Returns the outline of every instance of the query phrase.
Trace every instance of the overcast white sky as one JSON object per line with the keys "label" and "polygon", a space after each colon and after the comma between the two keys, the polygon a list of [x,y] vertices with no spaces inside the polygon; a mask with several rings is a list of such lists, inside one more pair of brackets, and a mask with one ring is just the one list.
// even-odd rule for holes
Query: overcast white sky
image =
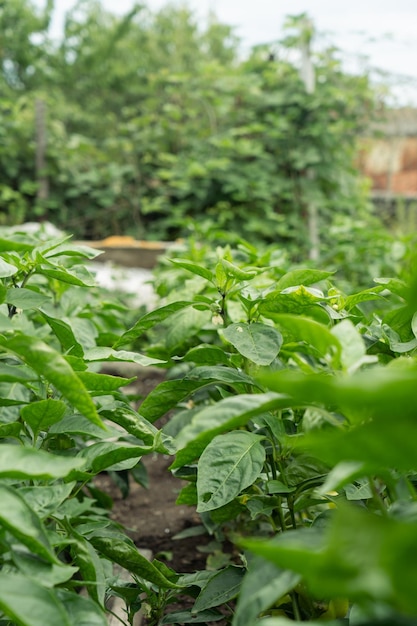
{"label": "overcast white sky", "polygon": [[[234,26],[237,34],[245,46],[273,41],[281,37],[283,21],[286,15],[307,12],[313,19],[318,30],[326,33],[328,42],[334,44],[346,52],[346,58],[353,65],[362,54],[368,57],[370,65],[374,66],[398,76],[404,76],[404,81],[397,80],[395,92],[402,102],[409,102],[417,106],[417,0],[294,0],[190,0],[178,3],[188,5],[195,10],[196,14],[204,18],[210,8],[214,9],[220,20]],[[108,10],[121,14],[128,12],[134,4],[134,0],[100,0]],[[75,4],[75,0],[55,0],[56,15],[55,28],[61,23],[63,14]],[[166,0],[147,0],[146,4],[152,10],[157,10],[167,4]],[[36,4],[43,5],[45,0],[36,0]]]}

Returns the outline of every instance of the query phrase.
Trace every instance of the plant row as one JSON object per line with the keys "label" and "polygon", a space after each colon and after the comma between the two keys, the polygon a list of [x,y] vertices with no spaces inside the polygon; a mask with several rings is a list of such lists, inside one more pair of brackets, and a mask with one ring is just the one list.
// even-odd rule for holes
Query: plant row
{"label": "plant row", "polygon": [[[236,248],[220,248],[202,261],[196,248],[166,262],[156,274],[155,285],[162,298],[160,307],[127,324],[128,310],[97,291],[87,263],[97,252],[69,243],[68,238],[44,239],[14,230],[1,232],[0,454],[0,597],[1,623],[28,626],[105,624],[109,598],[115,594],[126,601],[126,624],[142,606],[149,625],[228,622],[236,626],[274,626],[327,619],[335,625],[412,624],[417,614],[415,594],[416,494],[415,396],[417,331],[417,279],[412,273],[406,279],[379,277],[369,289],[344,293],[331,272],[305,267],[285,267],[275,247],[263,254],[242,241]],[[211,534],[221,548],[225,540],[232,549],[223,553],[220,566],[189,574],[174,571],[158,559],[148,562],[109,514],[111,500],[97,485],[96,476],[105,471],[119,482],[135,480],[144,485],[143,456],[152,452],[172,456],[171,472],[185,483],[177,502],[195,507],[201,518],[201,531]],[[168,374],[135,411],[125,388],[132,380],[102,373],[102,363],[125,361],[167,368]],[[171,410],[174,414],[161,430],[153,424]],[[118,577],[116,563],[132,575],[128,582]],[[188,595],[192,609],[174,609]]]}

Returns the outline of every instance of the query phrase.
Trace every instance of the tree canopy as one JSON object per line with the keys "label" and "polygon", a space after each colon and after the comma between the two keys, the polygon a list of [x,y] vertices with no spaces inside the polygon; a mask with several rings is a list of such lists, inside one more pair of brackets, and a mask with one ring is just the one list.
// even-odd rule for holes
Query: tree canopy
{"label": "tree canopy", "polygon": [[[169,6],[154,14],[141,3],[121,18],[105,10],[98,0],[79,0],[66,16],[63,36],[58,42],[51,39],[48,29],[53,10],[52,0],[40,11],[28,0],[10,0],[0,6],[1,53],[0,142],[0,221],[13,224],[28,218],[48,219],[79,237],[97,239],[114,233],[150,238],[173,239],[198,229],[213,233],[222,230],[254,241],[284,242],[300,251],[306,250],[306,212],[310,202],[317,203],[325,227],[344,215],[355,215],[366,207],[366,194],[354,164],[356,140],[374,112],[375,98],[367,77],[350,75],[344,71],[335,48],[313,54],[317,88],[309,94],[289,53],[299,47],[303,32],[303,20],[294,17],[286,34],[273,45],[258,46],[245,56],[231,27],[219,22],[213,13],[202,26],[187,7]],[[35,100],[42,100],[47,106],[47,143],[45,172],[49,182],[48,198],[38,198],[39,174],[35,170]]]}

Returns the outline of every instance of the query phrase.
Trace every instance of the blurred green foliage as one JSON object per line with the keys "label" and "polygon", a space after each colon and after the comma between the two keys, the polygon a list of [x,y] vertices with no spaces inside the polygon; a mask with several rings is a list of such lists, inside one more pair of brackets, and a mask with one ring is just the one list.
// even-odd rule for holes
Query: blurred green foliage
{"label": "blurred green foliage", "polygon": [[[0,222],[14,224],[29,219],[47,219],[83,238],[95,239],[114,234],[126,234],[153,239],[174,239],[199,230],[208,233],[221,229],[255,242],[284,243],[294,258],[303,258],[308,248],[307,215],[310,202],[319,207],[323,249],[333,248],[339,220],[368,220],[367,191],[354,166],[356,141],[375,111],[376,100],[367,77],[344,73],[335,48],[315,54],[316,90],[308,95],[293,60],[302,32],[293,28],[287,37],[273,45],[259,46],[243,59],[234,31],[211,15],[202,29],[188,8],[168,7],[153,15],[144,5],[137,5],[123,18],[106,12],[96,0],[80,0],[66,16],[63,37],[56,42],[47,34],[53,2],[48,2],[43,14],[28,0],[11,0],[0,7],[1,52],[0,141]],[[35,99],[47,102],[47,174],[50,182],[48,199],[38,200],[35,167]]]}

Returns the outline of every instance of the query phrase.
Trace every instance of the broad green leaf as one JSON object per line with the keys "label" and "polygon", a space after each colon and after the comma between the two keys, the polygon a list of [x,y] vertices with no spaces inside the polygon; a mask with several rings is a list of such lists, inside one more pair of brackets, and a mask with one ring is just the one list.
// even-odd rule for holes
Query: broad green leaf
{"label": "broad green leaf", "polygon": [[7,529],[11,534],[28,548],[33,553],[38,555],[49,563],[56,563],[57,559],[49,542],[44,526],[39,518],[26,502],[16,489],[4,485],[0,485],[0,526]]}
{"label": "broad green leaf", "polygon": [[328,359],[336,365],[339,363],[341,348],[340,343],[337,339],[326,326],[312,319],[302,316],[280,314],[274,316],[274,320],[284,335],[284,343],[295,342],[299,344],[301,350],[303,342],[315,348],[320,355]]}
{"label": "broad green leaf", "polygon": [[11,251],[12,252],[16,251],[21,253],[28,252],[32,251],[36,245],[35,242],[29,243],[26,233],[25,234],[11,233],[13,234],[8,234],[7,238],[0,235],[0,251],[3,252]]}
{"label": "broad green leaf", "polygon": [[73,626],[63,605],[57,597],[56,592],[43,586],[38,582],[22,575],[10,572],[0,572],[0,608],[7,617],[20,626]]}
{"label": "broad green leaf", "polygon": [[138,460],[140,457],[153,451],[153,446],[135,446],[127,443],[107,442],[98,442],[91,445],[81,451],[79,457],[85,459],[87,466],[96,474],[112,466],[129,459]]}
{"label": "broad green leaf", "polygon": [[44,251],[42,255],[46,258],[52,258],[58,256],[78,257],[83,259],[87,259],[91,260],[104,253],[104,251],[98,249],[83,245],[69,245],[64,242],[63,243],[50,249],[49,251]]}
{"label": "broad green leaf", "polygon": [[9,288],[7,291],[5,301],[9,304],[13,305],[18,308],[24,310],[35,308],[39,308],[47,302],[51,300],[51,296],[39,293],[31,289],[25,288]]}
{"label": "broad green leaf", "polygon": [[91,598],[93,598],[100,606],[104,607],[106,583],[104,571],[103,567],[103,563],[93,546],[83,537],[78,533],[73,530],[72,532],[75,537],[74,541],[71,545],[71,551],[75,565],[79,568],[79,572]]}
{"label": "broad green leaf", "polygon": [[25,365],[8,365],[5,363],[0,361],[0,382],[20,382],[25,383],[36,380],[36,376],[33,371]]}
{"label": "broad green leaf", "polygon": [[48,264],[44,264],[37,267],[37,273],[44,275],[55,280],[73,285],[84,287],[91,287],[95,286],[95,281],[93,276],[85,269],[85,271],[81,271],[82,267],[77,268],[77,272],[68,269],[62,266]]}
{"label": "broad green leaf", "polygon": [[208,310],[198,310],[192,306],[181,310],[173,314],[171,318],[170,323],[164,330],[161,336],[164,346],[171,354],[175,354],[188,346],[190,339],[196,335],[206,324],[210,323],[212,316],[212,312]]}
{"label": "broad green leaf", "polygon": [[327,529],[306,528],[284,533],[269,541],[250,539],[241,541],[244,546],[279,566],[300,573],[313,593],[318,597],[336,598],[345,597],[366,607],[370,600],[387,604],[406,614],[416,615],[417,599],[414,591],[417,578],[417,562],[409,556],[417,552],[417,526],[415,522],[401,521],[367,512],[353,506],[343,506],[335,511]]}
{"label": "broad green leaf", "polygon": [[328,474],[324,483],[317,491],[318,494],[323,496],[330,492],[337,490],[352,482],[358,478],[373,474],[375,468],[368,464],[355,461],[346,461],[337,464]]}
{"label": "broad green leaf", "polygon": [[87,389],[91,392],[111,393],[113,391],[119,390],[120,388],[130,384],[136,380],[136,377],[130,378],[124,378],[120,376],[116,376],[99,373],[84,371],[86,372],[78,372],[77,375]]}
{"label": "broad green leaf", "polygon": [[164,363],[166,362],[162,360],[148,357],[139,353],[127,351],[117,351],[107,347],[95,347],[97,348],[92,348],[85,351],[84,359],[88,362],[134,362],[143,366],[156,365]]}
{"label": "broad green leaf", "polygon": [[264,611],[274,605],[274,603],[291,591],[299,582],[302,576],[288,570],[284,570],[258,556],[249,560],[248,566],[248,570],[242,582],[241,589],[234,615],[232,625],[235,626],[247,626],[254,623],[257,617]]}
{"label": "broad green leaf", "polygon": [[153,390],[148,395],[140,406],[140,413],[147,419],[152,422],[163,415],[197,390],[214,384],[219,385],[229,385],[235,388],[244,385],[257,386],[256,382],[250,377],[234,369],[220,366],[200,367],[194,368],[184,379],[167,381],[161,383]]}
{"label": "broad green leaf", "polygon": [[254,277],[262,271],[258,268],[251,268],[245,270],[237,266],[229,261],[225,259],[221,259],[221,263],[227,276],[232,277],[240,281],[244,281],[253,279]]}
{"label": "broad green leaf", "polygon": [[58,589],[56,593],[58,598],[62,603],[68,613],[70,620],[72,626],[108,626],[108,621],[106,615],[94,601],[79,594],[62,589]]}
{"label": "broad green leaf", "polygon": [[114,345],[113,348],[116,349],[135,340],[155,325],[164,321],[179,310],[192,306],[193,302],[179,301],[165,306],[146,314],[137,321],[135,325],[121,336]]}
{"label": "broad green leaf", "polygon": [[[260,304],[258,308],[259,313],[265,317],[276,320],[278,315],[283,314],[295,314],[299,315],[306,314],[310,310],[317,310],[323,314],[321,307],[317,307],[317,303],[325,301],[324,295],[303,286],[295,288],[288,288],[288,291],[275,291],[267,294]],[[326,321],[329,320],[326,313]]]}
{"label": "broad green leaf", "polygon": [[18,268],[15,266],[8,263],[2,258],[0,256],[0,278],[7,278],[11,276],[12,276],[18,272]]}
{"label": "broad green leaf", "polygon": [[206,586],[202,589],[197,598],[192,609],[192,613],[197,613],[227,603],[238,595],[245,571],[242,567],[230,566],[211,577]]}
{"label": "broad green leaf", "polygon": [[69,498],[76,483],[72,482],[73,483],[56,483],[52,485],[33,486],[23,487],[20,488],[19,492],[31,508],[42,518],[49,516],[53,512],[57,510],[63,502]]}
{"label": "broad green leaf", "polygon": [[63,352],[79,357],[83,357],[84,352],[82,347],[75,336],[71,327],[68,323],[61,319],[53,317],[42,310],[41,313],[49,325],[60,342]]}
{"label": "broad green leaf", "polygon": [[64,478],[73,470],[83,468],[86,462],[79,458],[73,458],[54,455],[44,451],[11,444],[2,444],[0,458],[0,477],[25,480],[36,479],[46,480]]}
{"label": "broad green leaf", "polygon": [[178,452],[175,460],[171,467],[175,469],[199,457],[210,441],[217,435],[245,425],[254,416],[288,406],[288,397],[281,394],[266,393],[264,394],[244,394],[224,399],[211,406],[205,408],[195,414],[190,424],[182,430],[174,441]]}
{"label": "broad green leaf", "polygon": [[304,437],[298,443],[327,463],[335,464],[341,461],[355,461],[369,463],[380,471],[389,467],[405,470],[414,470],[417,451],[417,441],[408,435],[414,429],[417,412],[417,397],[415,392],[417,372],[415,366],[409,368],[379,367],[339,378],[320,375],[311,375],[307,376],[286,372],[262,375],[260,379],[267,387],[285,392],[292,396],[291,406],[302,406],[318,403],[330,406],[349,417],[351,423],[351,427],[325,429],[321,431],[311,431]]}
{"label": "broad green leaf", "polygon": [[183,379],[167,381],[161,383],[153,390],[149,393],[142,403],[139,409],[141,415],[152,423],[157,419],[165,414],[169,410],[173,408],[180,402],[191,395],[194,391],[207,385],[207,381],[195,381]]}
{"label": "broad green leaf", "polygon": [[120,431],[117,431],[106,424],[106,431],[79,414],[67,414],[64,418],[50,427],[48,435],[53,436],[57,434],[82,435],[101,440],[103,438],[120,436]]}
{"label": "broad green leaf", "polygon": [[213,282],[214,277],[212,272],[203,266],[197,264],[190,261],[177,259],[169,259],[171,263],[182,268],[187,270],[194,274],[196,274],[206,279],[211,282]]}
{"label": "broad green leaf", "polygon": [[207,365],[218,365],[222,364],[228,366],[230,365],[230,359],[223,349],[217,346],[213,346],[208,344],[200,344],[200,345],[190,349],[183,358],[184,361]]}
{"label": "broad green leaf", "polygon": [[3,332],[7,330],[14,330],[14,326],[11,319],[10,319],[5,315],[1,313],[0,314],[0,332]]}
{"label": "broad green leaf", "polygon": [[383,291],[383,287],[376,287],[345,297],[342,298],[343,306],[347,311],[351,311],[356,305],[360,303],[384,298],[380,292]]}
{"label": "broad green leaf", "polygon": [[12,554],[13,562],[18,569],[20,573],[34,580],[42,581],[44,587],[52,588],[68,581],[77,573],[78,568],[60,563],[47,563],[36,556],[32,554],[28,553],[19,552],[15,550]]}
{"label": "broad green leaf", "polygon": [[156,428],[148,421],[144,417],[128,407],[122,406],[114,408],[111,410],[104,410],[100,413],[103,417],[121,426],[129,433],[139,439],[143,440],[146,445],[153,445],[159,429]]}
{"label": "broad green leaf", "polygon": [[289,287],[303,285],[312,285],[328,278],[335,273],[331,272],[305,268],[307,269],[298,269],[289,271],[279,279],[274,288],[281,291]]}
{"label": "broad green leaf", "polygon": [[166,578],[156,566],[141,554],[130,539],[103,535],[101,536],[93,536],[90,541],[96,549],[105,557],[138,576],[157,585],[162,588],[169,588],[180,589],[181,586]]}
{"label": "broad green leaf", "polygon": [[5,424],[0,424],[0,438],[19,438],[23,426],[20,421],[16,421],[18,422],[13,422]]}
{"label": "broad green leaf", "polygon": [[251,377],[236,369],[230,367],[218,366],[203,366],[195,368],[188,373],[185,380],[202,380],[213,381],[219,384],[224,384],[232,386],[243,385],[247,385],[260,388],[256,381]]}
{"label": "broad green leaf", "polygon": [[204,450],[198,462],[197,484],[198,502],[197,510],[199,513],[216,509],[230,502],[245,489],[254,483],[261,473],[265,460],[265,449],[262,444],[263,437],[244,431],[233,431],[214,438]]}
{"label": "broad green leaf", "polygon": [[351,321],[346,319],[335,325],[332,329],[332,334],[339,340],[341,347],[341,363],[344,369],[348,371],[353,371],[361,365],[366,354],[366,349],[363,338]]}
{"label": "broad green leaf", "polygon": [[13,337],[9,338],[0,337],[0,345],[14,353],[40,375],[50,382],[61,394],[87,418],[101,427],[102,423],[99,417],[94,403],[81,381],[63,357],[44,342],[34,337],[17,334]]}
{"label": "broad green leaf", "polygon": [[275,359],[278,354],[282,344],[282,335],[275,328],[259,323],[248,324],[242,323],[240,324],[232,324],[223,330],[223,335],[238,351],[241,354],[258,365],[268,365]]}
{"label": "broad green leaf", "polygon": [[[52,256],[55,251],[61,246],[69,241],[72,237],[72,235],[66,235],[58,237],[49,237],[45,243],[42,243],[35,248],[32,253],[32,257],[40,258],[42,260],[44,256]],[[51,252],[53,254],[47,254]]]}
{"label": "broad green leaf", "polygon": [[21,417],[28,423],[32,430],[36,438],[41,430],[46,431],[53,424],[61,420],[67,409],[66,403],[58,400],[49,399],[30,403],[21,409]]}

